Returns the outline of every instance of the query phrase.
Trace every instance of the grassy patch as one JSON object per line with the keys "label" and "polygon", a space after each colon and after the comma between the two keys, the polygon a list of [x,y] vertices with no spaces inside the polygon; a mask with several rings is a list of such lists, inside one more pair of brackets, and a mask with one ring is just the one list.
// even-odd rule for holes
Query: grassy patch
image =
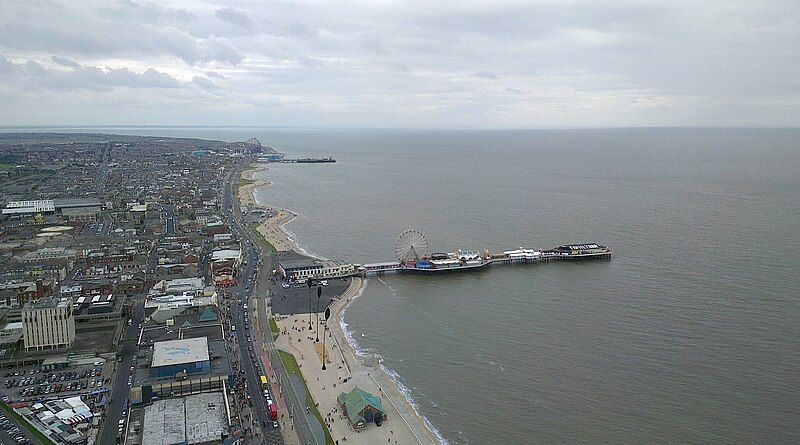
{"label": "grassy patch", "polygon": [[254,180],[242,178],[239,178],[237,182],[237,187],[241,187],[247,185],[253,184],[257,181]]}
{"label": "grassy patch", "polygon": [[260,242],[266,247],[268,251],[272,253],[276,253],[277,249],[263,236],[263,234],[258,231],[257,228],[260,224],[254,223],[250,227],[253,232]]}
{"label": "grassy patch", "polygon": [[43,445],[55,445],[54,442],[34,427],[21,416],[12,409],[11,407],[4,403],[0,403],[0,409],[15,422],[26,429]]}
{"label": "grassy patch", "polygon": [[277,338],[280,332],[276,322],[274,318],[270,316],[269,320],[269,324],[270,330],[273,334],[273,340]]}
{"label": "grassy patch", "polygon": [[292,354],[281,350],[278,350],[285,367],[288,373],[297,375],[304,383],[307,394],[306,403],[310,410],[319,421],[325,433],[326,441],[326,445],[334,445],[334,441],[327,426],[324,421],[322,416],[317,408],[309,390],[305,379],[304,378],[295,358]]}
{"label": "grassy patch", "polygon": [[15,166],[14,164],[13,164],[0,163],[0,170],[10,170],[16,167]]}

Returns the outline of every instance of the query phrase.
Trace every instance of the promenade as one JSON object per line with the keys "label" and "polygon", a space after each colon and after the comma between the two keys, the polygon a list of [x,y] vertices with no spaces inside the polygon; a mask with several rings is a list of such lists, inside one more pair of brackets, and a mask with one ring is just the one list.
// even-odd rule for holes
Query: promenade
{"label": "promenade", "polygon": [[[366,363],[354,355],[339,326],[338,319],[342,309],[359,293],[362,280],[355,278],[338,303],[334,303],[329,330],[324,328],[324,322],[320,321],[320,342],[316,343],[316,324],[310,331],[308,316],[281,316],[277,321],[280,334],[275,344],[278,348],[294,355],[321,414],[329,428],[334,439],[340,443],[372,445],[381,443],[418,444],[437,443],[413,409],[375,361],[367,358]],[[381,397],[388,418],[380,428],[372,424],[359,432],[352,429],[337,404],[337,398],[340,393],[351,391],[355,386]],[[323,331],[325,336],[326,370],[322,371],[322,339]]]}

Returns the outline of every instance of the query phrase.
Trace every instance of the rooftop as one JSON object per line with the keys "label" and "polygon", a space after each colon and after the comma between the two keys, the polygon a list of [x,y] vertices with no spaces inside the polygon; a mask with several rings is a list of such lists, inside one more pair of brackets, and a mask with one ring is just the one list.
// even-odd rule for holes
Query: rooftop
{"label": "rooftop", "polygon": [[191,395],[183,398],[158,400],[145,409],[144,428],[141,445],[163,445],[180,443],[191,444],[219,441],[227,425],[227,417],[224,398],[220,392]]}
{"label": "rooftop", "polygon": [[103,206],[101,202],[95,199],[81,198],[61,198],[59,199],[53,199],[54,207],[58,209],[64,208],[87,207],[98,207]]}
{"label": "rooftop", "polygon": [[280,260],[280,266],[285,270],[306,269],[322,267],[319,263],[308,259],[294,259],[290,260]]}
{"label": "rooftop", "polygon": [[367,406],[371,406],[382,413],[385,413],[380,398],[355,386],[355,388],[347,393],[342,392],[337,398],[339,403],[345,406],[347,414],[353,424],[360,420],[363,420],[362,413]]}
{"label": "rooftop", "polygon": [[205,286],[202,278],[180,278],[165,281],[163,284],[163,288],[164,292],[172,294],[183,293],[181,292],[198,291],[203,290]]}
{"label": "rooftop", "polygon": [[182,339],[154,343],[152,366],[155,367],[166,366],[205,361],[209,361],[209,355],[208,342],[206,337]]}
{"label": "rooftop", "polygon": [[234,259],[238,260],[241,256],[241,251],[232,249],[226,249],[224,250],[217,250],[212,252],[211,261]]}
{"label": "rooftop", "polygon": [[30,301],[25,304],[24,310],[29,311],[27,310],[41,309],[63,307],[71,307],[71,302],[67,299],[61,299],[53,297],[54,298],[42,298],[35,300]]}

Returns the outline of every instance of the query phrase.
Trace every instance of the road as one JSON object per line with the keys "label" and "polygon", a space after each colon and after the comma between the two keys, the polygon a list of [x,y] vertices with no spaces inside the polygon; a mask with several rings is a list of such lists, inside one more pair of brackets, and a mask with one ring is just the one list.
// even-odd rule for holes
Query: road
{"label": "road", "polygon": [[108,173],[108,167],[111,156],[111,142],[107,142],[105,148],[101,149],[100,154],[100,164],[98,168],[98,174],[95,180],[95,191],[98,199],[102,199],[106,188]]}
{"label": "road", "polygon": [[175,207],[176,206],[168,204],[163,204],[162,208],[164,212],[165,228],[165,232],[166,236],[176,236]]}
{"label": "road", "polygon": [[143,318],[143,300],[135,300],[132,316],[132,325],[126,327],[118,348],[123,359],[122,362],[117,362],[117,366],[112,383],[111,401],[106,410],[106,417],[99,434],[97,444],[112,444],[116,443],[118,421],[123,418],[122,411],[123,403],[126,399],[129,392],[128,377],[131,374],[129,370],[135,363],[133,359],[138,349],[137,345],[139,332],[138,327]]}
{"label": "road", "polygon": [[[260,369],[256,370],[250,355],[249,346],[254,346],[253,339],[247,340],[252,333],[244,328],[243,305],[255,294],[258,287],[252,278],[256,271],[257,266],[262,265],[262,270],[271,270],[271,263],[263,265],[264,254],[249,230],[245,230],[241,223],[239,205],[233,198],[232,184],[236,183],[241,173],[242,164],[229,175],[222,197],[223,210],[232,230],[241,240],[245,241],[242,246],[242,254],[243,266],[235,285],[228,287],[226,291],[233,295],[236,301],[235,306],[231,311],[232,315],[231,322],[235,325],[240,355],[242,359],[240,363],[246,379],[247,391],[252,397],[252,406],[257,426],[261,431],[261,436],[265,444],[284,444],[280,428],[264,427],[265,422],[270,424],[260,382]],[[254,353],[259,352],[253,347]]]}

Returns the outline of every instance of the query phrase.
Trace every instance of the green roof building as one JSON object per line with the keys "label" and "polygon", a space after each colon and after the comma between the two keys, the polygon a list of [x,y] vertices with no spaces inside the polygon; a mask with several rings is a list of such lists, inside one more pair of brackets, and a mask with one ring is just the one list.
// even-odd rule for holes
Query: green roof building
{"label": "green roof building", "polygon": [[386,415],[382,405],[381,399],[357,387],[348,393],[341,393],[337,398],[338,403],[346,416],[351,426],[356,430],[364,428],[370,423],[376,423],[379,427],[382,422],[386,420]]}

